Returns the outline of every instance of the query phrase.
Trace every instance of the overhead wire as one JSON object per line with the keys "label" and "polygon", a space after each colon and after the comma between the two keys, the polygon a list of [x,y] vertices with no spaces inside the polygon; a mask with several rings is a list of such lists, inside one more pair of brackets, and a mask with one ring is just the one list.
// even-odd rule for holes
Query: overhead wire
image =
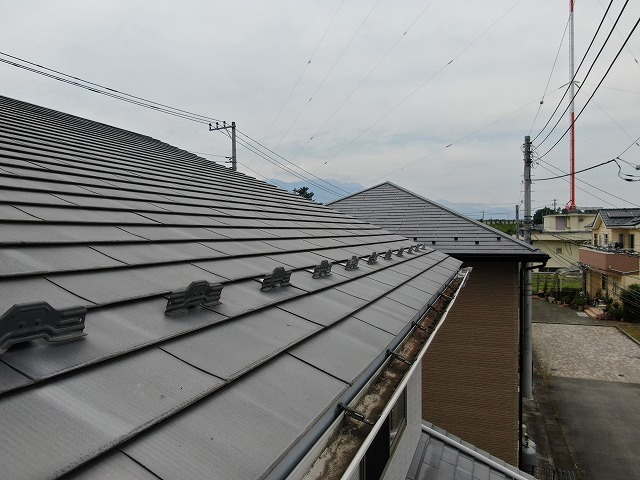
{"label": "overhead wire", "polygon": [[[410,162],[387,173],[369,182],[368,185],[374,184],[380,180],[390,176],[413,165],[429,158],[469,138],[503,120],[517,113],[538,101],[537,98],[528,103],[493,121],[471,132],[448,143],[444,146]],[[552,93],[561,89],[564,87],[560,87],[551,92]],[[523,195],[523,190],[521,190],[521,194]]]}
{"label": "overhead wire", "polygon": [[572,125],[576,122],[581,115],[589,104],[592,98],[593,98],[611,70],[622,52],[624,47],[627,43],[640,23],[640,18],[638,18],[631,31],[625,40],[622,46],[618,51],[616,55],[609,66],[596,87],[593,92],[584,104],[579,113],[575,117],[572,123],[565,131],[562,135],[540,158],[542,158],[555,148],[571,129]]}
{"label": "overhead wire", "polygon": [[519,0],[483,31],[448,62],[425,80],[417,87],[413,90],[398,103],[370,125],[358,135],[342,147],[334,154],[317,168],[314,173],[321,169],[364,135],[375,126],[385,119],[425,86],[449,66],[458,58],[463,54],[498,23],[519,4],[523,1]]}
{"label": "overhead wire", "polygon": [[[201,124],[208,124],[221,121],[219,119],[191,112],[129,94],[55,70],[0,51],[0,54],[13,59],[17,61],[8,60],[0,57],[1,62],[77,87],[130,103]],[[243,134],[260,148],[265,149],[269,152],[278,156],[284,162],[276,161],[267,153],[262,152],[262,158],[270,158],[271,163],[301,179],[310,183],[316,187],[338,197],[349,192],[326,181],[295,165],[245,134]],[[320,185],[301,174],[294,172],[282,162],[290,164],[322,182],[327,186]],[[229,137],[232,137],[225,129],[217,130]]]}
{"label": "overhead wire", "polygon": [[[271,131],[279,118],[294,92],[298,86],[308,67],[312,62],[315,55],[336,18],[343,5],[345,0],[342,0],[329,23],[304,67],[284,102],[263,138],[262,142],[265,143]],[[253,161],[254,156],[249,164],[250,166]]]}
{"label": "overhead wire", "polygon": [[[640,206],[600,188],[585,181],[580,179],[576,178],[576,180],[587,185],[592,188],[596,190],[626,203],[640,208]],[[576,184],[576,188],[601,201],[616,208],[618,208],[616,205],[601,198],[597,196],[591,192],[580,187]],[[561,172],[567,174],[563,170],[545,161],[541,160],[540,166],[546,170],[552,173],[550,169],[546,167],[543,163]],[[562,178],[563,181],[568,182],[567,178]]]}
{"label": "overhead wire", "polygon": [[151,109],[192,121],[200,123],[204,123],[221,120],[215,118],[190,112],[160,103],[145,99],[141,97],[125,93],[112,88],[108,87],[76,77],[6,53],[0,51],[0,55],[13,59],[14,61],[4,58],[0,58],[0,62],[22,69],[65,83],[100,94]]}
{"label": "overhead wire", "polygon": [[[635,55],[631,50],[631,48],[627,46],[627,50],[630,54],[636,64],[640,67],[640,63]],[[620,38],[621,39],[623,39],[622,35],[617,31],[616,32]],[[604,8],[601,1],[599,0],[598,1],[603,8]],[[612,23],[612,21],[609,17],[609,21],[611,21]]]}
{"label": "overhead wire", "polygon": [[[561,106],[564,99],[570,91],[572,84],[576,83],[576,78],[590,51],[601,29],[607,14],[613,3],[613,0],[611,0],[586,50],[579,64],[566,88],[564,93],[547,121],[538,134],[533,138],[532,143],[536,141],[544,131],[549,124],[553,119],[558,110]],[[612,28],[592,63],[583,80],[579,86],[576,94],[580,92],[582,84],[587,80],[599,57],[603,51],[613,31]],[[544,139],[538,143],[538,146],[542,145],[555,129],[569,108],[570,103],[561,114],[558,120]],[[616,23],[619,21],[624,11],[629,0],[627,0],[616,19]]]}
{"label": "overhead wire", "polygon": [[249,141],[265,151],[269,152],[270,156],[275,156],[283,161],[288,163],[308,175],[338,191],[340,191],[348,195],[350,192],[332,184],[322,179],[311,172],[291,162],[284,157],[269,148],[256,140],[252,138],[245,133],[239,130],[236,130],[238,134],[244,136]]}
{"label": "overhead wire", "polygon": [[538,117],[545,99],[552,76],[559,57],[560,52],[563,45],[570,22],[570,18],[568,18],[565,27],[562,38],[555,57],[544,91],[531,127],[529,133],[530,136],[532,132]]}
{"label": "overhead wire", "polygon": [[369,11],[364,19],[349,40],[316,88],[309,99],[304,105],[296,117],[282,136],[277,144],[274,148],[278,148],[278,147],[286,137],[290,131],[297,122],[310,103],[324,84],[329,76],[333,71],[335,67],[358,34],[368,19],[373,11],[377,6],[381,0],[376,0],[373,6]]}
{"label": "overhead wire", "polygon": [[369,78],[378,67],[396,47],[434,2],[436,0],[431,0],[414,19],[410,25],[405,29],[403,34],[396,41],[377,62],[346,97],[336,109],[299,149],[292,158],[295,159],[298,155],[323,129],[342,108],[356,92]]}

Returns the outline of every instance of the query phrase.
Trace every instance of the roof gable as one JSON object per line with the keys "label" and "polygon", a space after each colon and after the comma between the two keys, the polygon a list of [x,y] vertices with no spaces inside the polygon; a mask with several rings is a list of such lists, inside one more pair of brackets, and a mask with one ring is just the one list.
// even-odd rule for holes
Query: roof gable
{"label": "roof gable", "polygon": [[[144,136],[0,96],[0,316],[17,304],[44,301],[66,316],[73,305],[86,309],[83,337],[59,344],[38,339],[12,346],[0,358],[0,414],[3,419],[1,461],[9,478],[54,477],[70,471],[89,478],[112,471],[151,474],[161,477],[256,478],[271,470],[291,447],[351,392],[355,380],[413,327],[457,273],[461,262],[430,248],[420,248],[403,237],[309,201],[146,136]],[[194,296],[199,305],[178,316],[165,316],[169,298],[185,297],[192,282],[222,287],[219,303]]]}
{"label": "roof gable", "polygon": [[330,203],[331,207],[361,220],[375,224],[401,235],[426,243],[431,247],[458,258],[465,257],[522,258],[542,261],[547,257],[539,250],[502,232],[482,223],[478,222],[389,182],[379,185]]}
{"label": "roof gable", "polygon": [[602,209],[598,211],[598,215],[596,218],[601,220],[607,228],[631,228],[640,224],[640,209]]}

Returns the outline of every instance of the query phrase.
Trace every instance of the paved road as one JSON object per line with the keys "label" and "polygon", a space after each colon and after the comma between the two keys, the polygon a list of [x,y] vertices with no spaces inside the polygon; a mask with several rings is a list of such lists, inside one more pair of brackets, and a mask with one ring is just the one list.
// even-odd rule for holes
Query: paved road
{"label": "paved road", "polygon": [[575,311],[537,300],[533,304],[533,345],[535,356],[541,368],[549,375],[547,385],[569,448],[584,480],[618,479],[640,479],[640,413],[640,346],[618,331],[612,323],[589,319],[578,315]]}
{"label": "paved road", "polygon": [[640,411],[640,385],[605,381],[576,379],[553,377],[549,383],[551,394],[560,418],[561,424],[583,479],[588,480],[621,479],[640,479],[640,456],[638,452],[640,440],[638,411]]}

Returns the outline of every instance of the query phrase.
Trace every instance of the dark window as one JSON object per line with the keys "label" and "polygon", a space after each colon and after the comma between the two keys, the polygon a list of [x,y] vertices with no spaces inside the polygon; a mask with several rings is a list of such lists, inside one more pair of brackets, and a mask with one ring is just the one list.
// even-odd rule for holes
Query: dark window
{"label": "dark window", "polygon": [[620,248],[624,248],[624,234],[620,233],[622,234],[619,234],[619,238],[618,243],[619,243],[618,247]]}
{"label": "dark window", "polygon": [[593,236],[593,245],[596,246],[598,245],[598,236],[599,235],[595,234]]}
{"label": "dark window", "polygon": [[390,413],[385,419],[381,427],[368,449],[361,463],[361,479],[366,480],[376,480],[380,479],[392,453],[398,442],[406,425],[406,388],[399,397]]}
{"label": "dark window", "polygon": [[633,250],[634,248],[635,250],[635,234],[630,234],[629,237],[629,244],[628,248]]}

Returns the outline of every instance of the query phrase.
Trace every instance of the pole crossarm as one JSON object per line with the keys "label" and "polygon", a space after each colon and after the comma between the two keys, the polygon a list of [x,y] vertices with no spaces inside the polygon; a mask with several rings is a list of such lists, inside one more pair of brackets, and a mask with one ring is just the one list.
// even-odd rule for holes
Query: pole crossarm
{"label": "pole crossarm", "polygon": [[220,126],[220,122],[216,122],[215,128],[212,123],[209,123],[209,131],[213,131],[226,130],[231,129],[232,135],[231,134],[232,144],[232,153],[231,157],[226,157],[230,159],[232,165],[231,168],[235,172],[237,169],[236,143],[236,125],[233,121],[229,126],[224,120]]}

